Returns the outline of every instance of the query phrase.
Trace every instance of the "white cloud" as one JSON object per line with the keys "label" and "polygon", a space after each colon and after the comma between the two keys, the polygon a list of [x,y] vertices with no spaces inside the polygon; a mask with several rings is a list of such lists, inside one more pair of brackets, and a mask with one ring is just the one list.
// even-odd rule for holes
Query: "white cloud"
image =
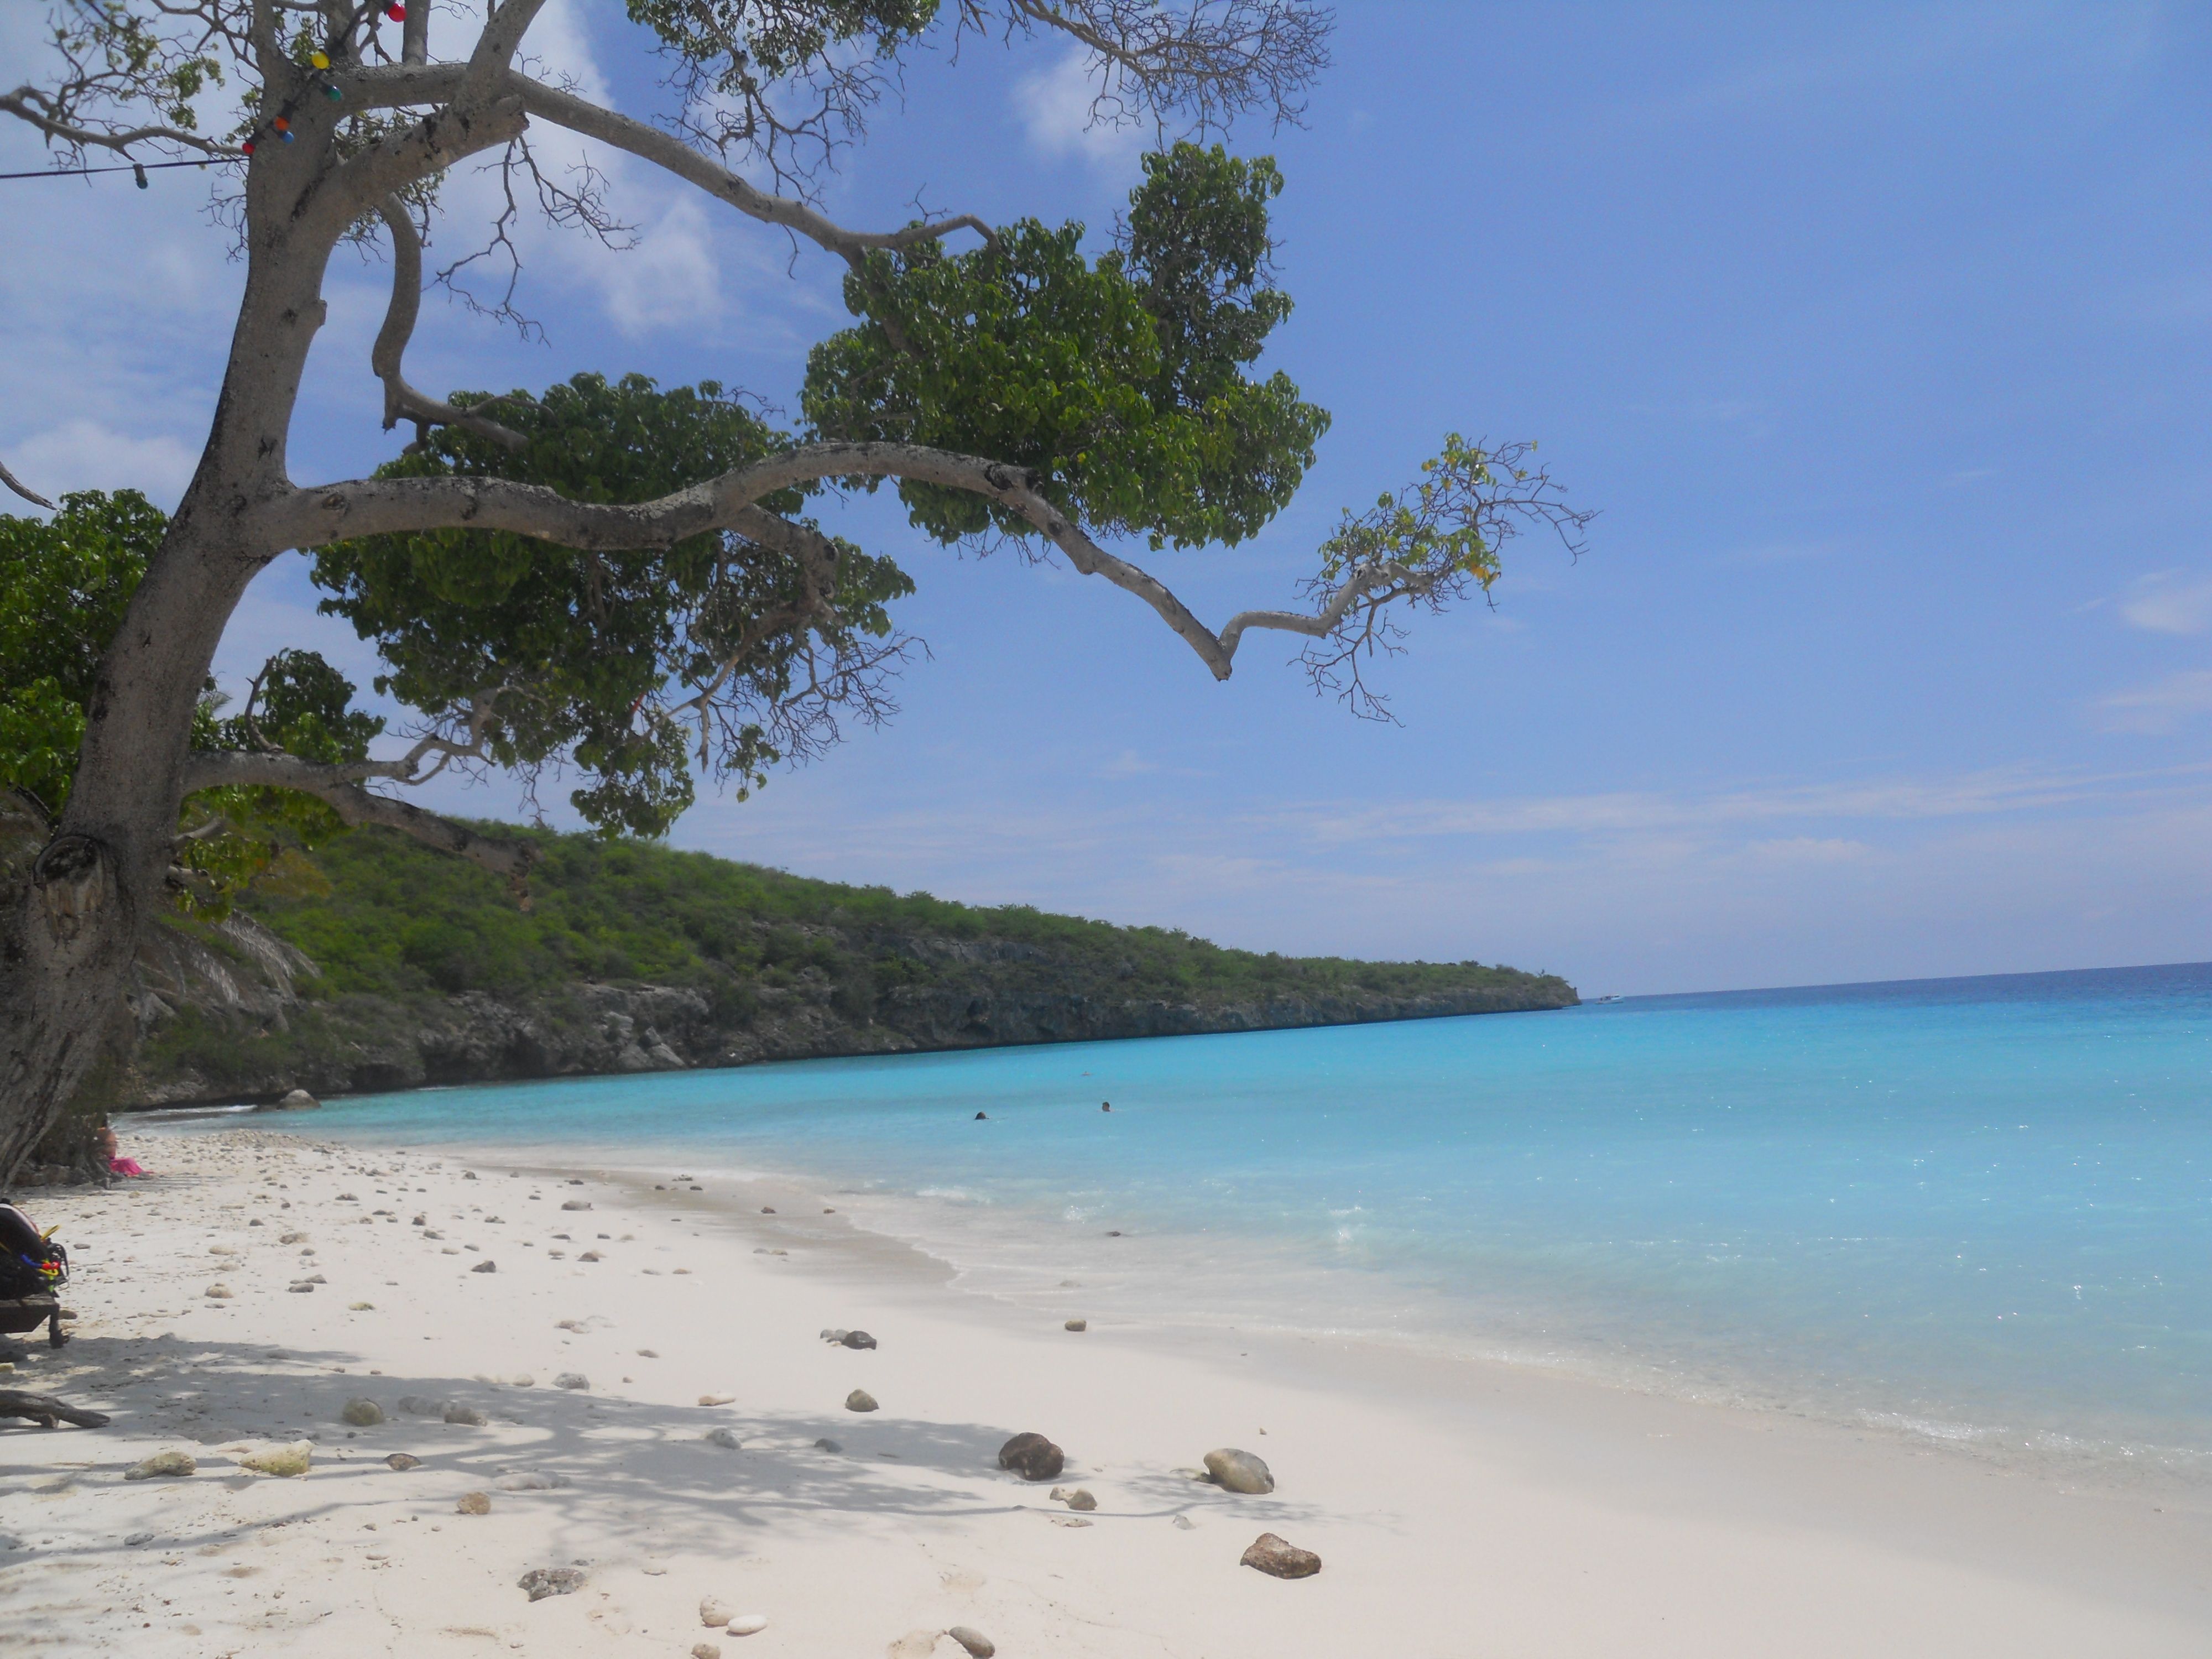
{"label": "white cloud", "polygon": [[2171,569],[2142,576],[2131,584],[2120,601],[2120,614],[2131,625],[2148,631],[2182,635],[2199,635],[2212,628],[2212,575],[2195,575]]}
{"label": "white cloud", "polygon": [[2212,670],[2180,671],[2149,685],[2109,695],[2095,703],[2094,711],[2106,730],[2157,734],[2171,732],[2192,716],[2212,712]]}
{"label": "white cloud", "polygon": [[1095,109],[1101,83],[1083,52],[1070,52],[1061,57],[1051,68],[1022,79],[1014,88],[1014,101],[1031,144],[1048,156],[1061,158],[1077,155],[1103,171],[1127,171],[1146,148],[1150,137],[1144,122],[1095,118]]}
{"label": "white cloud", "polygon": [[27,486],[52,498],[70,490],[138,489],[163,507],[173,506],[189,481],[198,459],[198,447],[171,434],[131,435],[88,419],[77,418],[33,433],[13,445],[10,468]]}

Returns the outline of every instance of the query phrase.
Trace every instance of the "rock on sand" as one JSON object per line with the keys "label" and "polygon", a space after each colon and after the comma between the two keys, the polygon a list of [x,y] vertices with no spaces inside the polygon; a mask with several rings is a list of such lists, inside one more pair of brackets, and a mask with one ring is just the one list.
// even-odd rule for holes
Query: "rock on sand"
{"label": "rock on sand", "polygon": [[975,1659],[993,1659],[996,1646],[987,1636],[971,1627],[957,1625],[944,1632]]}
{"label": "rock on sand", "polygon": [[[478,1491],[464,1493],[457,1502],[456,1511],[460,1514],[472,1516],[486,1516],[491,1511],[491,1501],[488,1493]],[[539,1599],[533,1595],[532,1599]]]}
{"label": "rock on sand", "polygon": [[878,1409],[878,1402],[864,1389],[854,1389],[848,1395],[844,1402],[846,1410],[859,1413],[870,1413]]}
{"label": "rock on sand", "polygon": [[1281,1578],[1298,1578],[1316,1575],[1322,1565],[1318,1554],[1293,1546],[1273,1533],[1264,1533],[1243,1553],[1240,1564]]}
{"label": "rock on sand", "polygon": [[551,1568],[534,1568],[524,1573],[517,1582],[518,1587],[525,1589],[532,1602],[551,1596],[572,1594],[581,1588],[586,1580],[586,1572],[575,1567],[555,1567]]}
{"label": "rock on sand", "polygon": [[702,1437],[708,1442],[732,1450],[742,1450],[741,1438],[735,1431],[726,1426],[719,1426],[708,1431]]}
{"label": "rock on sand", "polygon": [[159,1477],[179,1477],[192,1475],[197,1468],[196,1460],[190,1455],[179,1449],[167,1449],[150,1455],[126,1471],[125,1480],[134,1481]]}
{"label": "rock on sand", "polygon": [[735,1615],[727,1621],[725,1628],[729,1634],[740,1637],[756,1634],[766,1629],[769,1621],[765,1615],[756,1613]]}
{"label": "rock on sand", "polygon": [[1205,1454],[1204,1463],[1209,1480],[1226,1491],[1249,1495],[1263,1495],[1273,1492],[1275,1484],[1267,1465],[1261,1459],[1239,1449],[1223,1448]]}
{"label": "rock on sand", "polygon": [[386,1419],[385,1412],[375,1401],[364,1397],[355,1397],[346,1401],[340,1413],[343,1421],[356,1427],[371,1427],[383,1424]]}
{"label": "rock on sand", "polygon": [[1065,1461],[1062,1449],[1041,1433],[1027,1431],[1014,1436],[1001,1447],[998,1458],[1000,1468],[1012,1471],[1024,1480],[1041,1481],[1054,1479],[1061,1474]]}
{"label": "rock on sand", "polygon": [[303,1440],[265,1449],[240,1456],[236,1460],[240,1467],[252,1472],[278,1477],[295,1477],[307,1474],[311,1464],[312,1443]]}

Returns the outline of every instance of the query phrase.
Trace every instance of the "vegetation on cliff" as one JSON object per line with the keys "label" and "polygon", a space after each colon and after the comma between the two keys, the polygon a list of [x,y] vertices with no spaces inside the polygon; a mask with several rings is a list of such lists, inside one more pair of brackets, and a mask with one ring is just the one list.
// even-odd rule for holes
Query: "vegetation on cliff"
{"label": "vegetation on cliff", "polygon": [[[526,831],[538,851],[526,913],[495,875],[372,828],[340,836],[311,854],[288,851],[238,903],[234,921],[192,932],[193,943],[231,977],[270,987],[274,940],[289,948],[278,994],[210,996],[184,983],[223,977],[174,968],[141,996],[141,1071],[149,1097],[267,1089],[309,1079],[326,1088],[781,1057],[1564,1006],[1576,1000],[1565,981],[1496,966],[1289,957],[1224,948],[1167,927],[1121,927],[1016,906],[989,908],[811,879],[653,843]],[[257,950],[243,927],[275,936]]]}

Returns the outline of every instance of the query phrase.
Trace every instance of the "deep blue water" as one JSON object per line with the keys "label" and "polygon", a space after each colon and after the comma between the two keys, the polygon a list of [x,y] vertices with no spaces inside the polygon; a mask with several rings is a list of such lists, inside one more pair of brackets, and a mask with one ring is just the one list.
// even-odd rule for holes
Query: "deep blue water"
{"label": "deep blue water", "polygon": [[743,1167],[803,1172],[834,1185],[852,1213],[930,1245],[984,1291],[1101,1314],[1340,1330],[1598,1371],[1689,1394],[1881,1419],[1984,1444],[2189,1465],[2212,1455],[2212,964],[1628,1000],[1566,1012],[1280,1033],[1053,1047],[418,1092],[335,1103],[313,1127],[367,1140],[526,1146],[684,1173]]}

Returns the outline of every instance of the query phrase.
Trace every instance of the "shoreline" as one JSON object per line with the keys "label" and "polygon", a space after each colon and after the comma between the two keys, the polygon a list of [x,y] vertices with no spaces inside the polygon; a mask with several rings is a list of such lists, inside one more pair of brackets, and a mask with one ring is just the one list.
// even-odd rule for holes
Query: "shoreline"
{"label": "shoreline", "polygon": [[[960,1654],[937,1633],[956,1622],[988,1632],[1003,1655],[1701,1654],[2197,1653],[2212,1629],[2202,1565],[2212,1527],[2198,1508],[2063,1486],[1881,1437],[1453,1360],[1428,1366],[1305,1338],[1060,1324],[957,1288],[942,1262],[853,1224],[834,1192],[717,1177],[667,1193],[634,1176],[310,1139],[253,1125],[161,1139],[173,1175],[143,1187],[46,1194],[36,1213],[72,1244],[78,1342],[20,1362],[11,1380],[114,1413],[103,1431],[0,1431],[0,1631],[34,1649],[116,1643],[156,1653],[297,1651],[304,1631],[333,1651],[682,1654],[702,1638],[737,1654]],[[1025,1428],[1051,1434],[1100,1508],[1076,1515],[992,1465],[998,1439]],[[1280,1484],[1272,1497],[1237,1498],[1175,1473],[1224,1443],[1265,1456]],[[1285,1583],[1237,1565],[1262,1529],[1322,1554],[1319,1577]],[[319,1434],[304,1480],[242,1474],[236,1448]],[[465,1396],[491,1419],[477,1429],[399,1413],[401,1394]],[[532,1604],[514,1583],[525,1568],[582,1562],[583,1589]],[[758,1636],[718,1636],[696,1620],[706,1595],[769,1616]],[[125,1466],[167,1446],[201,1457],[191,1478],[125,1482]],[[348,1430],[337,1410],[353,1394],[380,1397],[390,1422]],[[881,1349],[857,1353],[821,1342],[818,1328],[872,1330]],[[462,1490],[489,1491],[490,1515],[456,1514]],[[307,1262],[326,1281],[305,1295],[283,1286]],[[841,1408],[853,1386],[884,1402],[866,1416]],[[398,1449],[424,1459],[404,1474],[377,1461]],[[568,1368],[589,1375],[586,1390],[546,1386]],[[702,1440],[715,1426],[732,1428],[742,1451]]]}

